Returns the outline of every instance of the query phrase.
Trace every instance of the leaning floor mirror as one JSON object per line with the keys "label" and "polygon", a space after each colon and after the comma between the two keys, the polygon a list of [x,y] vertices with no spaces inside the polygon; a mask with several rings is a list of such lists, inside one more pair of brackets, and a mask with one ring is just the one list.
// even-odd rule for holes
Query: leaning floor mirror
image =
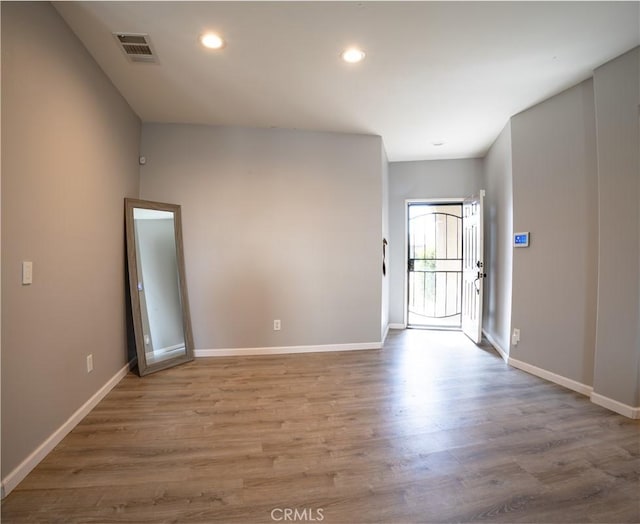
{"label": "leaning floor mirror", "polygon": [[141,376],[193,360],[193,343],[188,302],[181,228],[181,207],[177,205],[125,198],[125,216],[129,285],[138,367]]}

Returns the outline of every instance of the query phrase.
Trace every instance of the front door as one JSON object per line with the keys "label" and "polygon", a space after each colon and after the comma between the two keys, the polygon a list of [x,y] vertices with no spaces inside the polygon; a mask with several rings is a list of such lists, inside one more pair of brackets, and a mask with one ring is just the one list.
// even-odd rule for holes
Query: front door
{"label": "front door", "polygon": [[462,207],[460,203],[445,204],[435,203],[413,202],[408,205],[408,218],[407,317],[407,327],[440,328],[461,328],[462,295]]}
{"label": "front door", "polygon": [[479,195],[466,199],[463,204],[463,279],[462,302],[462,330],[474,343],[480,343],[482,335],[482,325],[483,283],[485,276],[483,250],[483,202],[485,191],[481,190]]}

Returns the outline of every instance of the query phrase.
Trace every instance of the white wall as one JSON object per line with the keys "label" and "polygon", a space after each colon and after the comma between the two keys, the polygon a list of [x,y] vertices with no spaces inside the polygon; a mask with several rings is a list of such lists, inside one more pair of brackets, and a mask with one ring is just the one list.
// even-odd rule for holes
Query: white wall
{"label": "white wall", "polygon": [[[382,205],[382,144],[381,137],[273,129],[230,128],[190,125],[144,124],[142,135],[142,153],[148,161],[141,169],[141,198],[182,204],[186,272],[196,349],[215,349],[373,343],[380,341],[382,301],[381,272]],[[273,319],[281,319],[282,331],[273,331]]]}
{"label": "white wall", "polygon": [[513,223],[512,155],[511,132],[511,125],[509,121],[484,158],[484,185],[486,190],[485,207],[485,268],[487,275],[484,285],[483,329],[504,354],[509,354],[510,345],[511,306],[512,292],[512,272],[513,250],[512,245]]}
{"label": "white wall", "polygon": [[513,184],[513,231],[531,231],[530,248],[515,249],[513,254],[512,327],[521,329],[521,342],[509,352],[512,357],[586,385],[592,385],[595,341],[598,236],[597,231],[598,209],[595,123],[592,80],[588,80],[513,117],[511,122]]}
{"label": "white wall", "polygon": [[445,160],[402,162],[393,162],[389,164],[389,198],[390,256],[390,324],[402,324],[404,320],[405,304],[404,300],[405,284],[405,237],[406,231],[405,200],[411,199],[463,198],[478,192],[482,183],[482,159],[466,159],[464,160]]}
{"label": "white wall", "polygon": [[[21,478],[15,469],[127,364],[124,228],[124,198],[138,196],[138,157],[140,121],[49,2],[2,2],[2,14],[2,472],[3,480]],[[21,261],[33,260],[33,285],[21,286]],[[86,372],[86,355],[93,353],[94,372]]]}
{"label": "white wall", "polygon": [[598,68],[594,73],[599,193],[599,229],[600,241],[598,281],[599,285],[597,319],[597,335],[595,365],[594,392],[629,406],[640,406],[640,385],[638,376],[640,352],[640,138],[638,118],[640,105],[640,49],[636,49]]}

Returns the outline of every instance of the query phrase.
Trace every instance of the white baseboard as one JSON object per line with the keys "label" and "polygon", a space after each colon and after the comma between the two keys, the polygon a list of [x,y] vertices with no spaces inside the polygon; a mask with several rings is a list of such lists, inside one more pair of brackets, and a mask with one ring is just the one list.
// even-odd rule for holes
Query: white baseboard
{"label": "white baseboard", "polygon": [[372,342],[368,343],[359,343],[297,346],[267,347],[241,348],[207,349],[194,349],[194,355],[196,358],[205,357],[240,356],[270,355],[281,354],[307,353],[322,352],[332,352],[362,350],[381,349],[383,344],[380,342]]}
{"label": "white baseboard", "polygon": [[132,363],[128,363],[120,370],[88,400],[64,423],[52,434],[21,463],[2,480],[1,485],[1,496],[3,499],[37,466],[55,446],[59,444],[67,434],[71,432],[74,428],[128,373]]}
{"label": "white baseboard", "polygon": [[587,396],[591,395],[593,388],[587,385],[538,367],[508,356],[508,364],[514,367],[529,373],[577,392]]}
{"label": "white baseboard", "polygon": [[390,323],[389,325],[389,329],[394,329],[399,330],[406,329],[406,325],[402,323]]}
{"label": "white baseboard", "polygon": [[628,405],[604,396],[593,391],[590,396],[593,403],[608,409],[631,419],[640,419],[640,407],[633,407]]}
{"label": "white baseboard", "polygon": [[381,342],[381,345],[384,345],[390,329],[390,325],[388,324],[387,324],[384,330]]}
{"label": "white baseboard", "polygon": [[496,350],[504,361],[508,364],[509,356],[508,351],[506,351],[500,346],[492,335],[483,329],[482,332],[485,337],[489,342]]}
{"label": "white baseboard", "polygon": [[[594,392],[593,387],[554,373],[519,360],[508,357],[507,361],[509,365],[572,390],[589,397],[591,402],[602,407],[631,419],[640,419],[640,407],[635,407],[628,405]],[[487,335],[487,339],[493,344],[491,340]]]}

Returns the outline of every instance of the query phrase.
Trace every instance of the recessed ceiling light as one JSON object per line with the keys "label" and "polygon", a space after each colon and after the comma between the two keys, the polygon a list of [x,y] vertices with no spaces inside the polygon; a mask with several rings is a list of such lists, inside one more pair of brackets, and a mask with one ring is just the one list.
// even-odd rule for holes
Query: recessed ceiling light
{"label": "recessed ceiling light", "polygon": [[357,63],[361,61],[365,58],[365,54],[362,50],[355,48],[349,48],[342,53],[341,56],[343,60],[349,63]]}
{"label": "recessed ceiling light", "polygon": [[221,49],[224,45],[224,41],[221,37],[214,33],[206,33],[200,36],[200,41],[203,46],[210,49]]}

